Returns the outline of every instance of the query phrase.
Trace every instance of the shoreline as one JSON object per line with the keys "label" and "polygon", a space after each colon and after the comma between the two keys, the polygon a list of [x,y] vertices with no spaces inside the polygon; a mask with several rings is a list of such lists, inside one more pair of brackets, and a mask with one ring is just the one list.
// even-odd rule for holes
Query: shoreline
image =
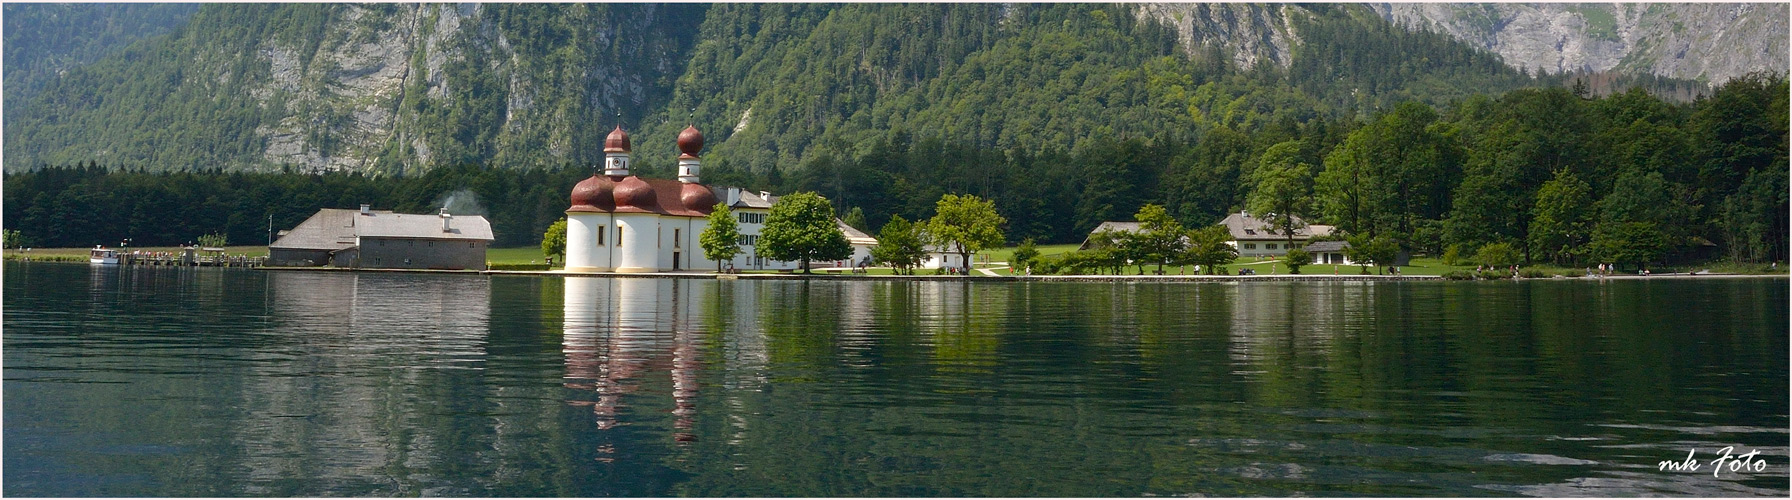
{"label": "shoreline", "polygon": [[[722,274],[706,271],[636,273],[502,270],[386,269],[366,268],[300,267],[264,266],[240,269],[283,272],[389,273],[531,276],[564,276],[626,278],[745,280],[920,281],[1005,282],[1106,282],[1129,283],[1234,283],[1257,282],[1365,282],[1465,281],[1470,282],[1560,280],[1589,281],[1622,280],[1744,279],[1791,279],[1789,274],[1731,274],[1727,273],[1628,275],[1532,278],[1511,278],[1495,280],[1452,280],[1436,275],[1324,275],[1320,274],[1306,275],[1046,275],[1021,276],[961,275],[878,275],[835,273],[770,273]],[[18,261],[69,265],[87,265],[81,261]]]}
{"label": "shoreline", "polygon": [[[871,275],[819,273],[814,274],[786,273],[719,274],[711,272],[663,272],[639,273],[491,270],[373,269],[311,267],[261,267],[255,270],[290,272],[294,271],[461,274],[527,276],[561,276],[627,278],[745,280],[926,281],[1003,282],[1097,282],[1180,283],[1281,282],[1384,282],[1451,281],[1441,276],[1428,275],[1109,275],[964,276],[958,275]],[[1581,281],[1675,279],[1727,279],[1750,278],[1785,279],[1792,277],[1788,275],[1732,274],[1708,273],[1704,274],[1658,274],[1646,276],[1632,275],[1534,278],[1515,278],[1496,280],[1456,280],[1473,282],[1496,281],[1576,280]]]}

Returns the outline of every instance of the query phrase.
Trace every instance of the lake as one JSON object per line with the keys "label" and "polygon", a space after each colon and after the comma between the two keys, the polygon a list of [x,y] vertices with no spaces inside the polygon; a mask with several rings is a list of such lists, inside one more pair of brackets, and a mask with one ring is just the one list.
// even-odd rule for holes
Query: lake
{"label": "lake", "polygon": [[[8,496],[1224,496],[1788,496],[1788,286],[1786,279],[1355,283],[1011,283],[709,280],[270,271],[199,268],[94,268],[84,265],[6,262],[4,269],[4,494]],[[1661,462],[1683,463],[1691,451],[1697,470],[1662,470]]]}

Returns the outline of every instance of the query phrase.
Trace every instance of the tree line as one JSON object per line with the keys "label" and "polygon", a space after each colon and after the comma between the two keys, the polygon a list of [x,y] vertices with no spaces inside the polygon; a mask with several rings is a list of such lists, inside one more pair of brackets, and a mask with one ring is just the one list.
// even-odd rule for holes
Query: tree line
{"label": "tree line", "polygon": [[230,245],[264,245],[272,232],[292,228],[323,208],[357,209],[363,203],[404,213],[433,213],[446,205],[454,212],[487,217],[493,228],[497,246],[535,245],[546,228],[564,215],[572,185],[592,174],[589,168],[565,166],[550,169],[502,170],[474,165],[439,168],[421,176],[376,178],[358,174],[256,173],[209,171],[156,172],[91,162],[68,167],[42,167],[5,176],[4,227],[20,232],[20,245],[42,247],[78,247],[129,243],[140,246],[164,246],[190,243],[207,234],[223,234]]}

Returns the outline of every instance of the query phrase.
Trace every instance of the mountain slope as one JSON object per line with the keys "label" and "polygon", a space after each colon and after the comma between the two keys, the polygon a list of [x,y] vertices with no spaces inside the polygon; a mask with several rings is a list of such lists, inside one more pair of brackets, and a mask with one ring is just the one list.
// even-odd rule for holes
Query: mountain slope
{"label": "mountain slope", "polygon": [[155,43],[134,45],[119,55],[73,71],[21,106],[27,109],[6,127],[7,168],[91,160],[139,165],[153,170],[190,168],[281,168],[401,172],[441,163],[488,160],[516,164],[588,160],[603,137],[596,124],[615,125],[617,112],[630,122],[662,104],[705,7],[685,5],[238,5],[214,4],[201,9],[184,28]]}
{"label": "mountain slope", "polygon": [[34,94],[50,81],[72,68],[91,63],[114,53],[139,40],[165,34],[183,24],[199,7],[195,4],[27,4],[9,3],[4,5],[4,24],[5,98],[8,103],[15,103]]}
{"label": "mountain slope", "polygon": [[1629,73],[1697,80],[1715,85],[1754,71],[1768,70],[1784,73],[1788,70],[1788,8],[1784,3],[1552,4],[1505,4],[1383,3],[1368,6],[1378,14],[1398,24],[1434,29],[1502,56],[1509,65],[1548,72],[1617,70]]}
{"label": "mountain slope", "polygon": [[480,163],[509,168],[596,164],[600,140],[618,122],[637,133],[638,166],[660,174],[672,169],[672,136],[690,122],[711,136],[705,158],[717,173],[794,171],[825,157],[857,154],[880,140],[914,137],[1001,151],[1077,150],[1093,139],[1149,137],[1191,142],[1213,129],[1290,130],[1318,119],[1358,119],[1407,99],[1439,106],[1479,93],[1564,84],[1562,77],[1532,78],[1445,34],[1406,31],[1358,5],[861,4],[489,5],[218,4],[205,6],[181,29],[66,73],[29,99],[8,103],[4,153],[8,170],[91,161],[115,167],[178,169],[340,170],[402,176],[448,164]]}

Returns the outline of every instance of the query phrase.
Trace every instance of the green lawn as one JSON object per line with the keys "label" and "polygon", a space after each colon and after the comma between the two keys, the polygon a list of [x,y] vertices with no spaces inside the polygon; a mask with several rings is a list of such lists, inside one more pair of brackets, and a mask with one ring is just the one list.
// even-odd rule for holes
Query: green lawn
{"label": "green lawn", "polygon": [[[545,263],[545,256],[539,246],[530,246],[528,247],[500,248],[488,248],[486,260],[490,263],[501,265],[534,264],[540,264]],[[557,262],[555,267],[559,267],[561,263]]]}
{"label": "green lawn", "polygon": [[[1008,262],[1012,257],[1014,251],[1017,247],[1011,246],[999,249],[986,250],[978,253],[976,261],[981,262]],[[1055,245],[1040,245],[1036,247],[1041,256],[1053,255],[1075,251],[1080,244],[1057,244]]]}

